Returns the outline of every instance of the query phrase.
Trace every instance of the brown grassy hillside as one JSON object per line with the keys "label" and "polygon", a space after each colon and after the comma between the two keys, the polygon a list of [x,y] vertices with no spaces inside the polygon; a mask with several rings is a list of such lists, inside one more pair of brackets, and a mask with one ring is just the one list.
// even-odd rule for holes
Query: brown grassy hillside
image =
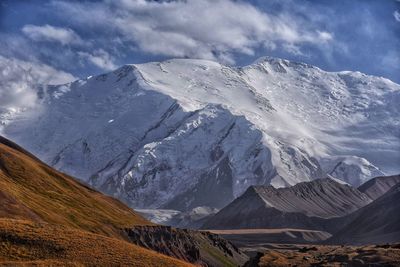
{"label": "brown grassy hillside", "polygon": [[168,257],[121,240],[66,227],[20,220],[4,219],[0,219],[0,265],[19,266],[132,266],[144,267],[149,266],[158,266],[162,267],[171,266],[193,266],[189,264],[173,258]]}
{"label": "brown grassy hillside", "polygon": [[19,219],[25,219],[37,222],[43,222],[71,227],[96,233],[101,233],[110,236],[119,236],[119,229],[139,225],[147,225],[152,224],[140,216],[119,201],[106,196],[51,168],[27,152],[5,139],[0,137],[0,217]]}
{"label": "brown grassy hillside", "polygon": [[126,241],[127,237],[124,229],[141,225],[153,225],[119,201],[103,195],[66,175],[54,170],[20,147],[4,138],[0,137],[0,265],[5,266],[174,266],[192,266],[187,263],[132,244]]}

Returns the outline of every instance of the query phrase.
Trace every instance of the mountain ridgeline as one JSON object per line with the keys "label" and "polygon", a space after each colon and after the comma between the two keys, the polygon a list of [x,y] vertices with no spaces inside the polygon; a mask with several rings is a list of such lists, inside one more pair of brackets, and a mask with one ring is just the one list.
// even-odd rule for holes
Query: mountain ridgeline
{"label": "mountain ridgeline", "polygon": [[370,204],[351,214],[342,218],[341,223],[345,226],[330,239],[329,242],[337,244],[370,244],[391,243],[400,242],[400,183],[397,183],[387,191]]}
{"label": "mountain ridgeline", "polygon": [[331,179],[320,179],[310,182],[303,182],[291,187],[285,188],[275,188],[271,186],[252,186],[241,196],[206,221],[202,228],[209,229],[268,228],[292,228],[322,230],[326,230],[324,222],[331,218],[340,217],[351,213],[368,204],[372,201],[369,197],[351,186],[339,183]]}
{"label": "mountain ridgeline", "polygon": [[[248,243],[252,249],[261,244],[283,242],[294,244],[321,242],[332,244],[362,244],[400,242],[400,175],[384,176],[388,173],[399,173],[400,152],[400,85],[381,77],[370,76],[357,72],[326,72],[314,66],[266,56],[247,66],[236,68],[205,60],[179,59],[124,66],[112,72],[61,85],[38,87],[36,105],[0,109],[0,134],[8,138],[0,137],[0,264],[127,266],[236,266],[245,264],[250,258],[234,245]],[[194,225],[212,232],[181,229],[156,224],[166,222],[185,227]],[[259,263],[275,257],[273,252],[258,257]],[[230,235],[236,243],[232,243],[223,238]],[[318,253],[309,253],[317,263]],[[142,215],[154,218],[157,223],[145,219]],[[306,246],[300,253],[308,253]]]}
{"label": "mountain ridgeline", "polygon": [[[242,195],[214,215],[208,217],[202,227],[204,229],[212,229],[221,234],[231,233],[233,239],[238,239],[239,235],[248,232],[263,234],[268,229],[290,229],[285,232],[290,233],[291,229],[308,229],[310,234],[316,231],[323,231],[332,235],[326,242],[337,244],[372,244],[400,242],[400,181],[396,182],[399,176],[390,176],[388,177],[377,177],[361,185],[358,189],[346,184],[340,183],[330,178],[320,179],[310,182],[304,182],[288,188],[274,188],[270,186],[252,186]],[[273,240],[270,233],[264,240]]]}
{"label": "mountain ridgeline", "polygon": [[400,175],[394,175],[392,176],[380,177],[376,177],[368,181],[359,187],[358,186],[358,190],[364,193],[374,200],[385,194],[388,191],[394,186],[399,183],[400,183]]}
{"label": "mountain ridgeline", "polygon": [[48,86],[38,91],[39,100],[35,107],[0,111],[1,133],[27,148],[40,158],[57,169],[66,172],[136,208],[160,208],[187,211],[204,206],[220,209],[242,194],[252,185],[288,186],[330,176],[358,186],[370,178],[398,171],[400,144],[399,140],[400,86],[384,78],[370,76],[357,72],[327,72],[310,65],[266,57],[240,69],[205,60],[180,59],[134,65],[126,65],[113,72],[58,86]]}

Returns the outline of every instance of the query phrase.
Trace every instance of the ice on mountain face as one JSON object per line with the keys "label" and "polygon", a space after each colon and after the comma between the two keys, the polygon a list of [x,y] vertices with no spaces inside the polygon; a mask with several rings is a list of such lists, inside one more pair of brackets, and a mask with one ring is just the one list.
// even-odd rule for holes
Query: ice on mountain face
{"label": "ice on mountain face", "polygon": [[65,85],[46,88],[41,101],[40,112],[23,112],[16,116],[0,112],[0,118],[6,118],[7,122],[3,127],[3,134],[35,153],[42,159],[59,169],[78,177],[136,207],[189,210],[199,206],[219,207],[245,191],[249,185],[270,184],[281,187],[330,175],[355,185],[379,173],[398,171],[400,144],[400,86],[385,79],[352,72],[329,73],[309,65],[271,58],[264,58],[249,66],[238,69],[203,60],[176,60],[125,66],[111,73],[89,78]]}
{"label": "ice on mountain face", "polygon": [[[137,95],[138,91],[143,91],[136,85],[136,78],[132,72],[133,68],[129,67],[108,75],[102,75],[88,81],[79,81],[70,85],[71,90],[58,99],[52,98],[47,99],[46,112],[32,119],[33,123],[27,126],[28,121],[18,121],[8,126],[5,133],[9,136],[19,136],[22,144],[36,152],[40,157],[54,166],[79,178],[86,180],[94,173],[103,168],[124,151],[135,150],[147,143],[147,138],[153,140],[159,136],[164,136],[168,130],[165,126],[161,126],[155,136],[147,137],[153,133],[146,133],[176,101],[167,96],[150,91]],[[19,132],[21,128],[29,129],[30,132]],[[108,123],[108,118],[115,118],[113,123]]]}
{"label": "ice on mountain face", "polygon": [[175,220],[173,219],[175,218],[181,214],[181,212],[176,210],[170,210],[160,209],[156,210],[148,209],[136,209],[135,211],[142,215],[143,216],[147,219],[154,223],[164,225],[171,225],[171,221]]}
{"label": "ice on mountain face", "polygon": [[[400,160],[400,156],[398,152],[400,148],[399,99],[399,86],[385,79],[352,72],[331,73],[322,71],[314,67],[291,63],[286,61],[286,65],[281,63],[286,72],[277,74],[270,65],[274,64],[264,62],[254,66],[244,68],[250,82],[257,90],[264,91],[280,115],[282,114],[292,120],[298,133],[297,140],[289,140],[294,144],[307,150],[320,155],[319,158],[324,158],[321,154],[326,153],[330,155],[356,155],[367,159],[382,169],[393,171],[392,167],[397,165]],[[300,144],[301,136],[305,133],[305,139],[312,142]],[[282,129],[278,129],[277,137],[281,136]],[[288,136],[285,141],[295,138]]]}
{"label": "ice on mountain face", "polygon": [[143,216],[147,219],[154,223],[176,227],[183,228],[195,229],[199,229],[200,227],[207,218],[217,213],[218,211],[217,209],[208,207],[197,207],[186,212],[176,211],[178,210],[155,209],[136,209],[135,211],[139,212]]}
{"label": "ice on mountain face", "polygon": [[354,156],[342,156],[338,157],[333,157],[329,159],[323,159],[322,164],[326,163],[325,170],[331,170],[327,173],[333,177],[334,177],[352,185],[357,186],[361,185],[372,177],[384,176],[384,173],[365,159]]}
{"label": "ice on mountain face", "polygon": [[[274,175],[274,169],[272,165],[270,151],[265,147],[261,145],[262,133],[242,117],[233,116],[230,112],[217,105],[207,105],[206,107],[188,116],[172,133],[161,140],[147,144],[131,155],[128,161],[112,176],[113,186],[103,189],[112,194],[122,194],[128,203],[136,207],[144,207],[157,208],[173,200],[174,197],[196,185],[204,174],[217,165],[224,159],[228,159],[230,169],[232,173],[230,189],[234,197],[241,193],[241,189],[253,184],[263,184]],[[106,173],[100,172],[92,178],[93,184],[99,179],[106,180],[110,175],[109,170],[105,169]],[[223,171],[218,169],[214,177],[215,185],[219,183],[218,172]]]}

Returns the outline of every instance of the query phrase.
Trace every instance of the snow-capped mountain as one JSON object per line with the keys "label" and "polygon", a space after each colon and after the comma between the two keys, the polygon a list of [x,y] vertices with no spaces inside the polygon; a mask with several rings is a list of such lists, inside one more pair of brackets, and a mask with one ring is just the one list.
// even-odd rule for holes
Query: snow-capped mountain
{"label": "snow-capped mountain", "polygon": [[136,208],[162,208],[188,210],[199,206],[222,207],[244,192],[249,186],[270,184],[277,187],[293,185],[299,182],[330,176],[357,185],[374,176],[399,171],[400,152],[400,86],[384,78],[370,76],[357,72],[327,72],[309,65],[271,58],[262,58],[251,65],[241,68],[231,68],[212,61],[183,59],[124,66],[111,73],[76,81],[65,85],[48,87],[38,92],[40,103],[34,108],[20,112],[0,111],[3,134],[34,152],[42,159],[59,169],[90,183],[103,191],[118,197]]}

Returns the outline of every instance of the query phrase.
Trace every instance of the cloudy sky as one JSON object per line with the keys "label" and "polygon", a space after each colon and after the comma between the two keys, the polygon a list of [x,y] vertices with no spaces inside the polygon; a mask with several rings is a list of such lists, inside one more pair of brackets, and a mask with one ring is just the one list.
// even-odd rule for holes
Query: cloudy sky
{"label": "cloudy sky", "polygon": [[6,106],[19,101],[29,102],[29,95],[24,92],[35,83],[62,83],[78,78],[109,71],[123,64],[156,61],[171,58],[200,58],[218,61],[229,65],[240,66],[249,64],[259,57],[266,55],[306,62],[327,70],[357,70],[369,74],[381,76],[400,82],[400,0],[252,0],[246,1],[214,0],[159,1],[129,0],[65,1],[61,0],[0,0],[0,105]]}

